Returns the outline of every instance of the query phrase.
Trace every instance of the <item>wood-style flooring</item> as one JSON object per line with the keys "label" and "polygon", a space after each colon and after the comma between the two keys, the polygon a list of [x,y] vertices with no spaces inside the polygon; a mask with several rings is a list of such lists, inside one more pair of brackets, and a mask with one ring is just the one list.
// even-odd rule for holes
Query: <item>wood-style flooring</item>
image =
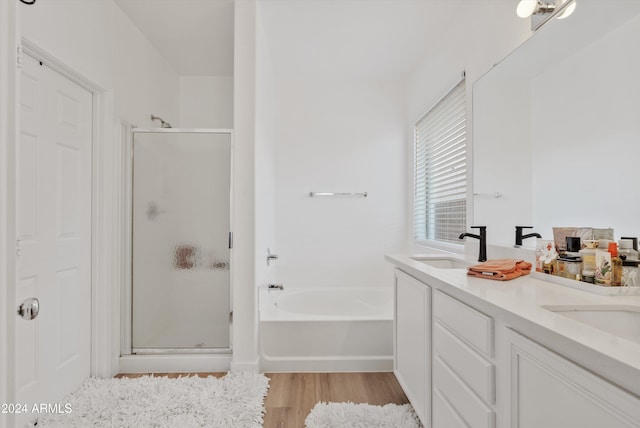
{"label": "wood-style flooring", "polygon": [[[399,404],[405,404],[409,401],[392,373],[265,373],[270,379],[270,386],[265,401],[266,414],[264,420],[264,428],[304,428],[304,419],[317,402],[340,402],[367,403],[375,405],[382,405],[390,403]],[[154,373],[153,376],[167,376],[173,378],[187,375],[205,377],[210,375],[221,377],[226,373]],[[145,374],[120,374],[115,377],[139,377]]]}

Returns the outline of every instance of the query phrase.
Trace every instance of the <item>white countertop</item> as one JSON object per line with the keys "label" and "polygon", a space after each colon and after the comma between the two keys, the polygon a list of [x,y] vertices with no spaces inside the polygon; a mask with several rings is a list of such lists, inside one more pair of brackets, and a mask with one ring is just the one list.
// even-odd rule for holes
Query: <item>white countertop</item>
{"label": "white countertop", "polygon": [[[498,281],[467,276],[466,269],[440,269],[412,259],[418,255],[386,255],[385,259],[410,275],[474,307],[549,348],[563,355],[586,368],[640,396],[640,344],[611,334],[586,324],[571,319],[543,308],[548,305],[620,305],[640,307],[640,296],[602,296],[537,279],[529,275],[508,281]],[[442,254],[422,255],[418,256],[431,256],[442,259]]]}

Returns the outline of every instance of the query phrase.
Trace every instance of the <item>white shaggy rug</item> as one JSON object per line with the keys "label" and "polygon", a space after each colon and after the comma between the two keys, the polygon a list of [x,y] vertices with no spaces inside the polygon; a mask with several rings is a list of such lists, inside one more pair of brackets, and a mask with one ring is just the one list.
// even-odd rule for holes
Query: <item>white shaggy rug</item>
{"label": "white shaggy rug", "polygon": [[90,427],[183,428],[201,427],[224,428],[262,428],[264,409],[263,401],[269,386],[269,380],[265,375],[243,372],[231,372],[221,378],[182,377],[175,379],[145,376],[140,378],[104,379],[91,378],[84,382],[78,390],[66,397],[62,404],[70,403],[71,413],[44,415],[38,420],[37,428],[86,428]]}
{"label": "white shaggy rug", "polygon": [[307,428],[418,428],[422,426],[418,418],[410,404],[401,405],[389,404],[382,406],[377,406],[366,404],[342,403],[325,403],[321,402],[316,404],[307,417],[305,423]]}

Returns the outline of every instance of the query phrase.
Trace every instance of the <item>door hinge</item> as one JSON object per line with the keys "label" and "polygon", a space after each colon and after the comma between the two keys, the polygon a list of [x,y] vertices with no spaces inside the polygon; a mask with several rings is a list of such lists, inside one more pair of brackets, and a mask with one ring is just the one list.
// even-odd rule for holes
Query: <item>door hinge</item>
{"label": "door hinge", "polygon": [[228,244],[228,248],[231,249],[233,248],[233,232],[229,232]]}
{"label": "door hinge", "polygon": [[22,249],[21,246],[21,238],[17,238],[16,241],[16,256],[19,257],[20,257]]}
{"label": "door hinge", "polygon": [[18,45],[17,47],[16,56],[16,65],[18,69],[22,69],[23,63],[23,57],[24,53],[22,45]]}

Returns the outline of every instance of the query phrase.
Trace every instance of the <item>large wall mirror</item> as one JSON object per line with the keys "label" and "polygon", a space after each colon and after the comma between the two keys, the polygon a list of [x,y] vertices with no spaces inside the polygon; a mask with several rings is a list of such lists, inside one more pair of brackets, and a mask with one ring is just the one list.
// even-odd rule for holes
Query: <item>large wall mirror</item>
{"label": "large wall mirror", "polygon": [[473,85],[474,224],[488,226],[487,236],[489,243],[514,245],[514,225],[532,226],[547,239],[552,239],[552,226],[613,227],[616,237],[640,235],[640,195],[637,190],[640,180],[640,0],[612,0],[608,1],[578,0],[574,15],[562,20],[553,19]]}

